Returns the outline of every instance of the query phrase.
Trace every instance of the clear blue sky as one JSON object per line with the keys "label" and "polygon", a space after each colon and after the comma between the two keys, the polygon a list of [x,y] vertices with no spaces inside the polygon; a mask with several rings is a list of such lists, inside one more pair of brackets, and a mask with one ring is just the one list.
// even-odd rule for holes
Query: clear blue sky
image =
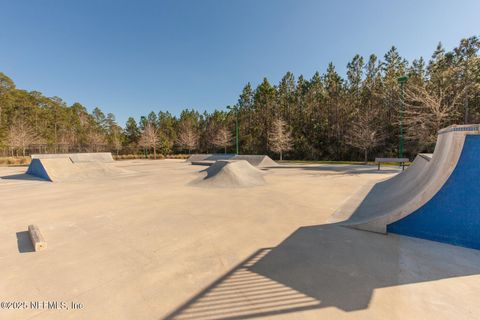
{"label": "clear blue sky", "polygon": [[311,77],[316,70],[323,72],[331,60],[342,75],[349,60],[357,53],[366,56],[372,53],[382,56],[394,44],[408,60],[421,56],[428,59],[440,40],[448,50],[456,46],[460,39],[480,33],[480,0],[450,1],[386,1],[256,0],[193,0],[149,1],[89,0],[73,1],[51,0],[31,1],[0,0],[0,70],[13,78],[19,88],[42,91],[47,96],[60,96],[69,104],[78,101],[91,110],[98,105],[105,113],[113,112],[121,124],[131,115],[137,117],[151,111],[168,110],[176,114],[185,107],[207,110],[219,109],[236,102],[241,89],[249,81],[256,86],[265,76],[273,83],[277,83],[286,71]]}

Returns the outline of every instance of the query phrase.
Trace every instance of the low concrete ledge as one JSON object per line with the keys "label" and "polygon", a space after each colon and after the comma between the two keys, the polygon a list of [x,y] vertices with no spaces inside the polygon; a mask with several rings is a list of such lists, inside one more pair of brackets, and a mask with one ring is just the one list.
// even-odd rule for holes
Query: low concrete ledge
{"label": "low concrete ledge", "polygon": [[214,164],[216,162],[214,161],[204,160],[206,161],[191,161],[191,164],[194,165],[210,166]]}
{"label": "low concrete ledge", "polygon": [[39,228],[35,225],[29,225],[28,227],[28,231],[35,251],[40,251],[46,249],[47,245],[47,244],[42,235],[40,232]]}

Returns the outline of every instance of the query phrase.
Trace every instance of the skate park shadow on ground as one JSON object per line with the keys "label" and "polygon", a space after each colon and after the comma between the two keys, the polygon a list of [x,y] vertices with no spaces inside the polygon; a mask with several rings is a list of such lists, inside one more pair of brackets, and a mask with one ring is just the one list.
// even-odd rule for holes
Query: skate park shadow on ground
{"label": "skate park shadow on ground", "polygon": [[250,319],[257,317],[264,317],[329,307],[334,307],[349,312],[367,309],[375,289],[407,284],[427,282],[442,279],[480,274],[480,257],[478,251],[419,239],[393,235],[387,236],[334,225],[302,226],[276,247],[260,249],[175,310],[163,319],[214,320]]}
{"label": "skate park shadow on ground", "polygon": [[365,165],[312,165],[284,164],[276,167],[271,167],[267,169],[300,169],[308,171],[320,171],[335,172],[349,174],[370,174],[374,173],[379,174],[385,174],[398,173],[402,172],[401,167],[394,166],[384,167],[378,170],[377,166]]}
{"label": "skate park shadow on ground", "polygon": [[34,252],[34,247],[31,241],[30,236],[28,231],[22,231],[16,233],[17,242],[18,250],[19,253],[23,253]]}
{"label": "skate park shadow on ground", "polygon": [[4,176],[0,176],[0,179],[9,180],[21,180],[28,181],[26,180],[33,181],[47,181],[44,179],[42,179],[29,174],[24,173],[22,174],[16,174]]}

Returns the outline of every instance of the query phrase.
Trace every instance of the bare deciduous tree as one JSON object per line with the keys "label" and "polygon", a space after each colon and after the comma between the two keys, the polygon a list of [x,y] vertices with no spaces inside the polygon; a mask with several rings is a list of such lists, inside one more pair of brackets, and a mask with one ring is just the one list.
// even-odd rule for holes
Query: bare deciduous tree
{"label": "bare deciduous tree", "polygon": [[97,130],[92,129],[88,134],[87,138],[89,146],[91,151],[97,152],[101,149],[100,148],[105,146],[106,144],[106,140],[105,135]]}
{"label": "bare deciduous tree", "polygon": [[269,148],[274,152],[280,154],[280,160],[283,160],[283,153],[292,149],[293,145],[293,140],[291,135],[291,131],[289,130],[286,122],[282,118],[278,118],[273,121],[271,130],[268,132],[268,136]]}
{"label": "bare deciduous tree", "polygon": [[13,121],[10,127],[8,133],[8,142],[11,149],[17,151],[22,149],[22,155],[25,156],[25,152],[28,147],[33,144],[39,142],[39,136],[31,126],[25,121],[22,119],[18,118]]}
{"label": "bare deciduous tree", "polygon": [[458,96],[447,99],[441,90],[437,93],[430,93],[424,86],[409,86],[405,93],[405,100],[404,123],[407,128],[406,133],[406,139],[415,140],[424,146],[431,146],[435,144],[438,130],[449,124],[452,119],[458,116],[457,106]]}
{"label": "bare deciduous tree", "polygon": [[117,157],[119,153],[123,146],[123,142],[121,128],[119,127],[115,127],[115,128],[112,132],[112,138],[111,136],[112,144],[112,145],[116,152]]}
{"label": "bare deciduous tree", "polygon": [[157,157],[156,151],[159,141],[159,135],[158,130],[155,125],[150,122],[147,122],[143,131],[140,138],[140,143],[143,147],[148,148],[152,148],[153,150],[155,160]]}
{"label": "bare deciduous tree", "polygon": [[196,149],[198,145],[198,141],[199,137],[197,133],[192,126],[188,125],[181,125],[180,128],[178,136],[177,143],[183,148],[189,151],[187,153],[191,153],[192,150]]}
{"label": "bare deciduous tree", "polygon": [[364,160],[366,164],[368,161],[368,155],[369,151],[378,146],[384,141],[385,137],[384,133],[382,133],[380,127],[376,121],[379,111],[369,107],[367,110],[362,110],[356,115],[355,119],[346,135],[346,143],[353,147],[361,150],[364,154]]}
{"label": "bare deciduous tree", "polygon": [[230,132],[226,127],[220,127],[218,131],[216,133],[212,141],[213,146],[224,148],[224,152],[226,155],[226,152],[227,148],[230,144],[231,146],[232,136]]}
{"label": "bare deciduous tree", "polygon": [[59,132],[59,136],[58,143],[60,147],[60,151],[65,153],[69,152],[71,147],[75,145],[76,139],[75,131],[74,130],[70,128],[71,129],[60,129]]}

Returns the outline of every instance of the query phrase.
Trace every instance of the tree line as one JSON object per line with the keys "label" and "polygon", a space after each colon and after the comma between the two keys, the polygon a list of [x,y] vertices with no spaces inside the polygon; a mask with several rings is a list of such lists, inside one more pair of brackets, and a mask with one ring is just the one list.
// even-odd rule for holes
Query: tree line
{"label": "tree line", "polygon": [[[283,154],[290,159],[333,160],[365,160],[375,156],[399,156],[400,127],[404,130],[406,155],[411,158],[419,152],[433,152],[437,130],[450,124],[480,123],[480,42],[477,36],[462,39],[454,50],[448,51],[439,43],[428,62],[420,57],[410,62],[402,57],[394,46],[381,59],[373,54],[366,58],[356,54],[347,65],[346,77],[342,77],[331,62],[323,74],[316,72],[310,79],[287,72],[277,85],[273,85],[266,78],[255,88],[248,82],[240,94],[237,103],[227,109],[201,113],[194,109],[185,109],[177,117],[166,111],[152,112],[137,119],[131,117],[120,127],[112,113],[104,114],[99,107],[90,112],[78,102],[68,106],[60,97],[47,97],[38,92],[18,89],[9,77],[0,72],[0,150],[5,155],[21,155],[36,152],[60,152],[111,151],[116,154],[149,154],[235,152],[235,122],[239,125],[239,151],[243,154],[267,154],[277,157]],[[398,78],[407,77],[403,90]]]}

